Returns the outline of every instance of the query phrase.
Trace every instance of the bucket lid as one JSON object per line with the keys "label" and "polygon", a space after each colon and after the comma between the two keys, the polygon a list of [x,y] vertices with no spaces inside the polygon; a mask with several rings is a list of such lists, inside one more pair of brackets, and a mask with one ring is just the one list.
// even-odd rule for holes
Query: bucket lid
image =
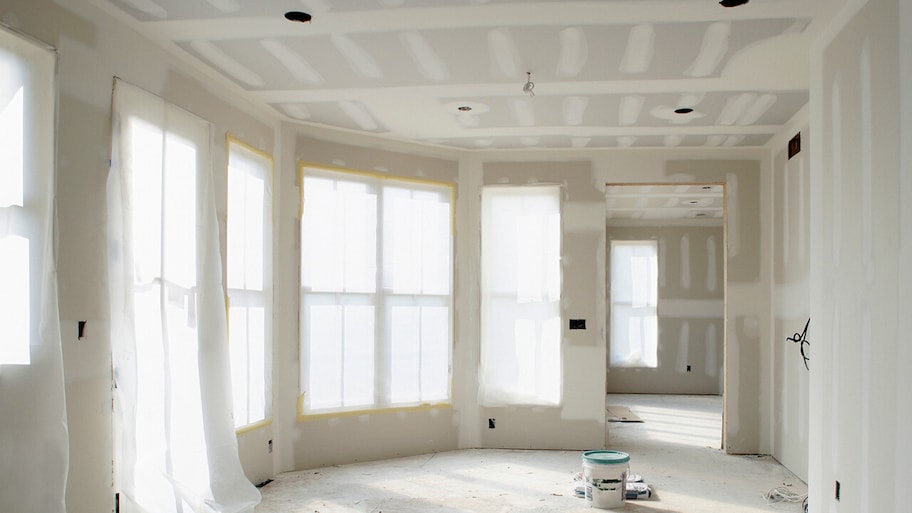
{"label": "bucket lid", "polygon": [[629,454],[624,452],[608,450],[596,450],[583,453],[582,457],[583,461],[593,464],[600,464],[605,465],[626,463],[629,462],[630,458]]}

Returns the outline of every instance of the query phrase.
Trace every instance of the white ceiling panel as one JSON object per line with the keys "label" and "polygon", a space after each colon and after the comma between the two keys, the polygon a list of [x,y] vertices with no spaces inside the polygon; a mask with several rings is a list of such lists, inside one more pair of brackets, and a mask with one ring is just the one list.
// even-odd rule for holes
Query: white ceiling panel
{"label": "white ceiling panel", "polygon": [[[548,0],[532,2],[519,0],[73,0],[91,2],[117,14],[116,18],[158,41],[188,55],[199,68],[222,75],[253,101],[268,105],[287,119],[326,127],[368,132],[392,138],[470,149],[760,146],[808,102],[807,77],[778,71],[806,62],[809,46],[823,22],[835,13],[836,3],[825,0],[754,0],[740,7],[724,8],[713,0]],[[313,16],[308,24],[285,20],[286,11],[303,11]],[[526,80],[534,82],[534,97],[522,91]],[[684,106],[693,112],[675,113]]]}

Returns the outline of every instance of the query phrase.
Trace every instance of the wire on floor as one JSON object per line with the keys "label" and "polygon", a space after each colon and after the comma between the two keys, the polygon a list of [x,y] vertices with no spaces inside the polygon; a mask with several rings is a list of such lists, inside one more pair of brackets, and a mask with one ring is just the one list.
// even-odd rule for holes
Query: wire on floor
{"label": "wire on floor", "polygon": [[793,491],[787,486],[783,485],[772,489],[765,493],[764,497],[769,505],[776,503],[801,503],[804,511],[807,511],[807,494],[800,494]]}

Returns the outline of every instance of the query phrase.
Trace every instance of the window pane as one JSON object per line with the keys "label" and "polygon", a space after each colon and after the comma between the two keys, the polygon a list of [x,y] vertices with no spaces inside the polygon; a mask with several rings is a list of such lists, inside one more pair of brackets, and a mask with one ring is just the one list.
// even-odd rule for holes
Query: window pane
{"label": "window pane", "polygon": [[0,237],[0,325],[5,330],[0,340],[0,364],[30,364],[30,297],[29,278],[30,274],[29,253],[29,239],[16,236]]}
{"label": "window pane", "polygon": [[267,406],[266,385],[267,381],[266,370],[266,352],[267,348],[265,308],[247,308],[249,330],[247,335],[248,349],[248,364],[249,380],[248,399],[249,403],[248,410],[248,423],[264,420],[267,415]]}
{"label": "window pane", "polygon": [[307,401],[311,409],[321,409],[370,405],[374,403],[374,307],[368,306],[314,305],[310,307],[309,352],[308,356],[309,382]]}
{"label": "window pane", "polygon": [[310,307],[308,319],[309,323],[308,344],[308,372],[309,380],[306,399],[312,409],[342,407],[342,387],[343,359],[342,342],[343,338],[342,307],[338,305],[320,305]]}
{"label": "window pane", "polygon": [[166,333],[164,339],[168,351],[165,369],[167,369],[170,380],[167,389],[170,396],[168,402],[170,415],[164,417],[170,421],[168,427],[171,463],[175,479],[182,483],[191,484],[196,489],[203,489],[209,484],[209,468],[207,463],[205,435],[203,429],[188,429],[189,426],[204,427],[200,380],[199,347],[194,313],[196,309],[195,293],[173,290],[167,293],[168,300],[165,305]]}
{"label": "window pane", "polygon": [[301,282],[315,291],[336,292],[375,292],[376,286],[377,196],[367,191],[367,187],[363,184],[305,178],[304,187],[304,215],[302,221],[302,266],[307,270]]}
{"label": "window pane", "polygon": [[416,293],[421,291],[422,273],[422,233],[420,228],[422,204],[410,198],[410,191],[397,188],[386,188],[384,192],[384,231],[385,243],[384,264],[392,269],[393,280],[390,285],[394,293]]}
{"label": "window pane", "polygon": [[187,288],[196,286],[196,249],[197,245],[196,198],[196,147],[185,139],[169,133],[166,137],[164,183],[165,204],[164,209],[164,262],[163,277],[167,280]]}
{"label": "window pane", "polygon": [[309,179],[304,182],[304,214],[302,218],[302,285],[316,291],[338,292],[343,290],[344,276],[343,248],[339,235],[344,229],[344,219],[338,214],[342,207],[339,203],[339,195],[332,189],[333,183],[327,180]]}
{"label": "window pane", "polygon": [[266,410],[265,307],[230,307],[229,312],[229,344],[232,375],[234,416],[236,428],[266,419]]}
{"label": "window pane", "polygon": [[449,396],[450,374],[449,370],[450,354],[449,334],[450,330],[449,307],[424,307],[422,311],[421,338],[422,342],[421,367],[421,401],[437,401],[446,400]]}
{"label": "window pane", "polygon": [[339,235],[344,235],[345,292],[372,292],[376,291],[377,217],[377,198],[375,194],[349,193],[343,195],[344,201],[344,231]]}
{"label": "window pane", "polygon": [[[246,225],[245,221],[246,207],[246,175],[229,163],[227,191],[227,198],[226,242],[227,246],[226,266],[227,288],[232,289],[244,289],[246,281],[245,276],[246,267],[244,260],[246,253]],[[229,155],[229,162],[233,158]]]}
{"label": "window pane", "polygon": [[420,399],[421,357],[421,313],[419,307],[394,307],[392,311],[391,348],[391,387],[390,398],[393,403],[402,402],[415,402]]}
{"label": "window pane", "polygon": [[516,242],[513,260],[516,266],[516,300],[521,303],[537,302],[543,300],[544,284],[543,280],[544,266],[544,226],[542,226],[540,216],[518,215],[516,219]]}
{"label": "window pane", "polygon": [[[30,284],[29,239],[15,235],[0,236],[0,326],[4,326],[4,333],[0,340],[0,364],[30,364]],[[0,72],[5,80],[0,80],[0,209],[24,206],[24,89],[21,85],[23,79],[19,75],[19,57],[10,59],[0,58]],[[8,224],[14,229],[21,228],[20,224],[13,221]],[[6,215],[14,215],[13,211]]]}
{"label": "window pane", "polygon": [[450,265],[451,217],[448,197],[440,193],[396,187],[384,187],[384,265],[385,271],[384,286],[396,293],[448,294],[450,286]]}
{"label": "window pane", "polygon": [[[257,173],[252,169],[253,163],[247,162],[237,156],[232,145],[228,176],[228,199],[227,232],[228,254],[227,273],[228,287],[234,289],[263,290],[264,261],[265,243],[264,232],[267,228],[265,202],[266,187],[265,180],[255,174],[262,174],[263,170]],[[241,164],[236,163],[236,159],[241,159]],[[267,161],[261,165],[268,165]]]}
{"label": "window pane", "polygon": [[[23,196],[24,192],[23,181],[24,175],[23,160],[24,122],[23,87],[10,91],[5,91],[0,83],[0,164],[0,207],[23,206]],[[7,77],[12,77],[15,73],[12,64],[6,65],[0,61],[0,73]],[[19,81],[14,79],[13,83]]]}
{"label": "window pane", "polygon": [[541,323],[541,339],[538,353],[540,360],[537,367],[539,376],[537,389],[537,393],[546,403],[557,404],[561,401],[562,368],[561,364],[562,360],[561,355],[561,319],[559,315],[554,315],[545,319]]}
{"label": "window pane", "polygon": [[128,166],[132,170],[128,177],[132,186],[130,197],[133,203],[131,224],[134,236],[132,242],[135,278],[136,283],[146,283],[161,275],[162,209],[162,167],[164,138],[161,130],[136,118],[131,119],[126,144],[129,149]]}
{"label": "window pane", "polygon": [[451,261],[452,249],[451,243],[452,239],[452,215],[449,203],[438,200],[433,201],[425,201],[423,205],[422,219],[423,249],[422,254],[424,258],[422,265],[423,270],[422,293],[429,294],[448,295],[451,289],[452,269]]}
{"label": "window pane", "polygon": [[264,255],[265,247],[264,231],[266,227],[264,203],[265,199],[265,183],[263,179],[248,175],[246,181],[246,205],[244,218],[245,222],[245,229],[246,251],[244,255],[245,271],[245,290],[264,290]]}
{"label": "window pane", "polygon": [[233,410],[235,427],[240,427],[250,423],[247,404],[247,392],[249,384],[248,358],[248,348],[249,344],[248,337],[249,330],[247,324],[247,308],[230,307],[229,312],[229,354],[232,376]]}
{"label": "window pane", "polygon": [[375,319],[373,306],[347,306],[344,310],[344,385],[343,405],[347,407],[351,406],[370,405],[374,403],[374,351]]}

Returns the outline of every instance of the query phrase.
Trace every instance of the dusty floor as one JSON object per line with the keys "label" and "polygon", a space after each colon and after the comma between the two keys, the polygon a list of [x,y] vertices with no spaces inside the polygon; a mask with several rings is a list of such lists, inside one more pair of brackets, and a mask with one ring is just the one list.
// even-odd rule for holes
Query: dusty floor
{"label": "dusty floor", "polygon": [[[514,513],[581,512],[593,511],[585,500],[573,494],[573,475],[581,470],[581,451],[465,450],[285,473],[261,489],[263,500],[256,513],[408,513],[416,512],[473,513]],[[721,399],[714,396],[690,396],[613,395],[607,398],[608,403],[626,406],[645,421],[641,423],[608,422],[609,448],[631,454],[631,472],[642,475],[656,492],[651,499],[631,501],[615,511],[697,513],[730,512],[745,513],[779,511],[801,512],[800,503],[768,504],[763,494],[776,487],[785,486],[797,494],[806,494],[806,485],[770,457],[728,456],[721,451]]]}

